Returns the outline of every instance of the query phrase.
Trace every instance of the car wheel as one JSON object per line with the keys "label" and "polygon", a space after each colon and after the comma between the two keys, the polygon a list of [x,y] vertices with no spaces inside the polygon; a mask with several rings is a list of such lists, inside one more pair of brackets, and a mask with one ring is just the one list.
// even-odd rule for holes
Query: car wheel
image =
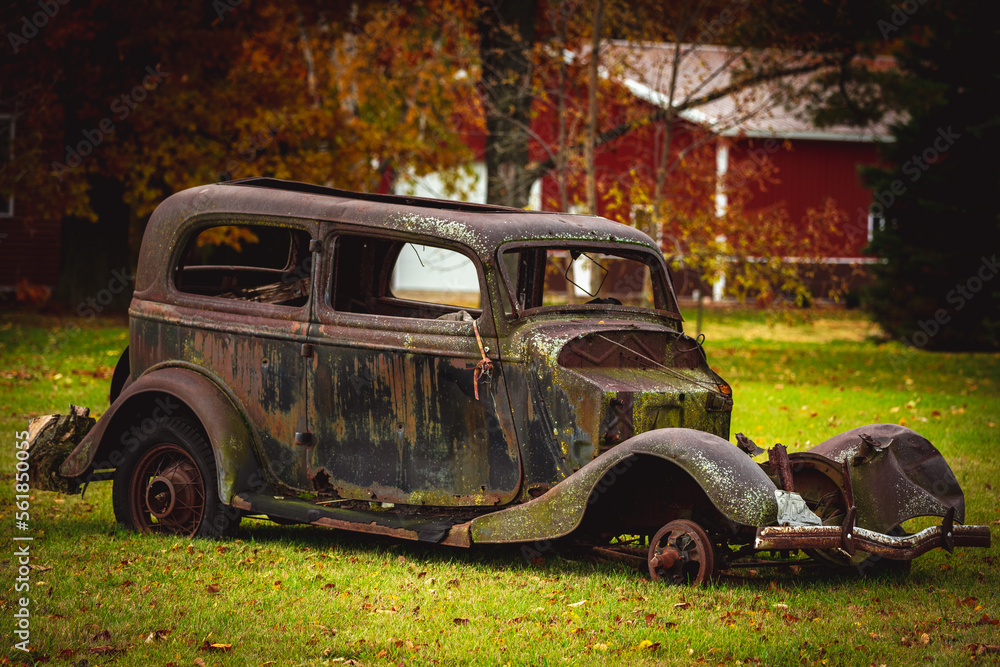
{"label": "car wheel", "polygon": [[708,535],[698,524],[688,520],[680,519],[668,523],[659,530],[650,542],[648,554],[648,568],[651,579],[669,584],[686,585],[707,585],[715,574],[714,557],[714,548]]}
{"label": "car wheel", "polygon": [[117,522],[141,533],[162,533],[186,536],[218,537],[234,534],[240,520],[239,511],[219,501],[216,465],[211,448],[195,427],[185,420],[171,418],[143,439],[145,444],[130,452],[115,472],[113,487],[113,505]]}

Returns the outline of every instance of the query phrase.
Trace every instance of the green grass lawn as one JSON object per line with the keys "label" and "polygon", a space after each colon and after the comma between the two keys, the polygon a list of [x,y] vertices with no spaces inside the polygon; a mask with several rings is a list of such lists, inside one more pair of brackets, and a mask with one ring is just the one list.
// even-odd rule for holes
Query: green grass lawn
{"label": "green grass lawn", "polygon": [[[627,568],[548,555],[542,564],[527,564],[517,548],[462,550],[352,536],[319,528],[283,527],[245,519],[239,538],[220,542],[141,536],[117,528],[111,507],[110,484],[93,484],[83,498],[40,491],[31,493],[31,655],[13,649],[14,611],[23,592],[14,591],[14,439],[32,416],[66,411],[68,403],[90,406],[97,417],[106,408],[110,373],[126,340],[125,320],[91,322],[42,316],[4,315],[0,321],[0,424],[6,445],[0,455],[1,625],[7,638],[0,664],[193,665],[199,658],[207,665],[477,665],[692,664],[847,665],[996,664],[1000,659],[1000,544],[986,550],[935,551],[916,560],[909,575],[867,580],[815,572],[762,572],[746,580],[729,578],[703,589],[660,587]],[[965,490],[968,523],[1000,524],[1000,468],[995,451],[1000,421],[1000,354],[931,354],[867,341],[874,328],[857,314],[823,310],[804,323],[771,325],[757,312],[708,311],[703,327],[710,364],[734,386],[733,427],[767,448],[779,441],[798,451],[858,425],[879,422],[902,423],[923,433],[942,451]]]}

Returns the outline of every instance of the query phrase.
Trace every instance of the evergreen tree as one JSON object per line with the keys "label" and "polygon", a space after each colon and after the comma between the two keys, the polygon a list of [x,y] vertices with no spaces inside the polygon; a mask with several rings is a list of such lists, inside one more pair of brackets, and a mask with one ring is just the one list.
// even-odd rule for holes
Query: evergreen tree
{"label": "evergreen tree", "polygon": [[[1000,208],[997,198],[1000,193],[1000,117],[995,98],[1000,71],[1000,61],[989,54],[989,45],[1000,35],[989,3],[972,0],[929,2],[915,9],[897,56],[911,100],[905,121],[893,127],[895,142],[885,144],[882,153],[889,167],[865,170],[866,183],[873,189],[876,228],[869,250],[885,261],[874,266],[875,281],[867,295],[867,306],[879,324],[891,336],[919,348],[939,350],[996,349],[1000,343]],[[887,30],[902,22],[886,22]]]}

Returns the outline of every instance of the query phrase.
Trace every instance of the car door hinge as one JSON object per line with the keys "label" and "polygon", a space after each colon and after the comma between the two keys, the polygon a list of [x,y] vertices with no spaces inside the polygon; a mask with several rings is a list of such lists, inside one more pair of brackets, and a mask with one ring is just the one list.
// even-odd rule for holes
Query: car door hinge
{"label": "car door hinge", "polygon": [[308,343],[303,343],[301,347],[300,353],[301,357],[310,358],[314,355],[314,348],[312,344]]}

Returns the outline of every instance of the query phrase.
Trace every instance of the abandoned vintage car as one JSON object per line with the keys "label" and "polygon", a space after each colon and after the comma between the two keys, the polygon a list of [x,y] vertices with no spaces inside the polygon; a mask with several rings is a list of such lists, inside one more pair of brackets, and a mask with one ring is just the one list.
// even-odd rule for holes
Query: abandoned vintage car
{"label": "abandoned vintage car", "polygon": [[[156,209],[145,232],[129,316],[129,342],[113,376],[109,407],[58,469],[72,485],[111,479],[117,521],[136,530],[191,535],[229,535],[245,515],[466,547],[478,544],[521,543],[532,554],[554,545],[584,545],[600,556],[633,562],[659,581],[700,583],[758,551],[802,550],[832,565],[857,567],[907,561],[934,547],[989,546],[989,528],[963,525],[964,496],[948,465],[928,440],[899,425],[875,425],[854,429],[805,452],[789,453],[777,445],[760,464],[754,443],[729,444],[732,389],[709,367],[700,341],[686,335],[663,255],[647,235],[603,218],[385,195],[359,194],[298,183],[258,178],[190,189],[168,198]],[[901,531],[904,521],[936,515],[944,520],[911,536]]]}

